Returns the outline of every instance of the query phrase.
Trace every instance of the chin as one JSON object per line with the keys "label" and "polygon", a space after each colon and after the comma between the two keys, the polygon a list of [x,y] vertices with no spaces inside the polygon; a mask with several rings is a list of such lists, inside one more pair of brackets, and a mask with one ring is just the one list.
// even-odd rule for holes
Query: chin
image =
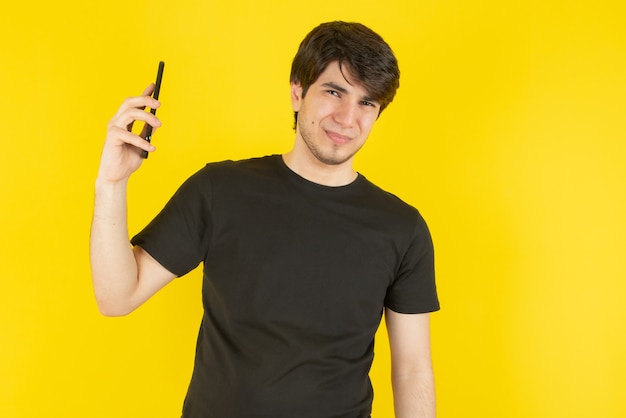
{"label": "chin", "polygon": [[317,160],[326,165],[337,166],[341,165],[351,160],[354,155],[354,153],[348,155],[338,154],[325,154],[317,152],[314,152],[314,156],[315,156]]}

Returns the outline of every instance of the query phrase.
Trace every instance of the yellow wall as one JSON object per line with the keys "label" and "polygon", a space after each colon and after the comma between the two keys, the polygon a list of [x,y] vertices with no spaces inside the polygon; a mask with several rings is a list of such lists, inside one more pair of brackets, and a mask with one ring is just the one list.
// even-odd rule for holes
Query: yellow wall
{"label": "yellow wall", "polygon": [[[11,2],[0,14],[0,417],[177,417],[191,371],[195,337],[200,318],[199,270],[175,282],[130,317],[114,319],[99,316],[91,291],[87,247],[95,176],[106,124],[124,97],[139,93],[153,79],[158,59],[167,61],[160,114],[165,126],[154,136],[158,150],[133,179],[130,188],[130,229],[136,232],[155,214],[182,180],[208,161],[285,152],[293,140],[288,92],[289,63],[302,37],[318,22],[337,19],[361,21],[381,33],[397,51],[403,79],[396,101],[385,111],[356,164],[367,177],[419,207],[431,226],[437,250],[438,281],[443,310],[432,317],[439,417],[569,417],[626,417],[626,327],[626,62],[626,9],[623,1],[387,0],[267,1],[126,1],[74,2]],[[376,392],[374,418],[392,417],[386,340],[379,338],[373,375]]]}

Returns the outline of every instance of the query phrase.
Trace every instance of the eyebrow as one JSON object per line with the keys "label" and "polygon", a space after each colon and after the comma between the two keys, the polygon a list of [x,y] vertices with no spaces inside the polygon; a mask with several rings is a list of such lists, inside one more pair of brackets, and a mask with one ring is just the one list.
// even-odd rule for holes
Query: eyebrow
{"label": "eyebrow", "polygon": [[[331,81],[332,82],[327,82],[322,84],[323,87],[332,88],[330,89],[336,90],[341,93],[343,94],[347,93],[347,89]],[[365,95],[360,99],[364,101],[373,102],[378,104],[381,103],[377,100],[369,96]]]}

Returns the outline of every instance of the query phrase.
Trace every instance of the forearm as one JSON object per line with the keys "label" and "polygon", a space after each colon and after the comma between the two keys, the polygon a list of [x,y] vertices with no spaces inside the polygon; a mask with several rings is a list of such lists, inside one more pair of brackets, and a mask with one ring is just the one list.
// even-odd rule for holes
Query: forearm
{"label": "forearm", "polygon": [[436,416],[434,380],[432,370],[412,373],[408,372],[393,371],[392,378],[394,397],[394,406],[396,418],[433,418]]}
{"label": "forearm", "polygon": [[123,315],[129,312],[129,302],[133,293],[137,286],[137,266],[133,252],[129,242],[127,223],[126,196],[127,181],[113,183],[97,180],[96,185],[96,193],[90,241],[90,256],[92,276],[95,293],[99,308],[104,315]]}

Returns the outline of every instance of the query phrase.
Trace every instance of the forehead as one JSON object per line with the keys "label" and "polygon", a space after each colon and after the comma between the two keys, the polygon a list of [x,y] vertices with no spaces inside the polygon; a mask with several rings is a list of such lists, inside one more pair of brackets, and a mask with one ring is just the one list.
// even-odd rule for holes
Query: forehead
{"label": "forehead", "polygon": [[362,82],[354,76],[348,64],[344,63],[340,65],[336,60],[327,65],[327,67],[322,71],[314,84],[318,84],[320,85],[328,83],[333,83],[341,86],[348,90],[358,90],[361,94],[369,96]]}

